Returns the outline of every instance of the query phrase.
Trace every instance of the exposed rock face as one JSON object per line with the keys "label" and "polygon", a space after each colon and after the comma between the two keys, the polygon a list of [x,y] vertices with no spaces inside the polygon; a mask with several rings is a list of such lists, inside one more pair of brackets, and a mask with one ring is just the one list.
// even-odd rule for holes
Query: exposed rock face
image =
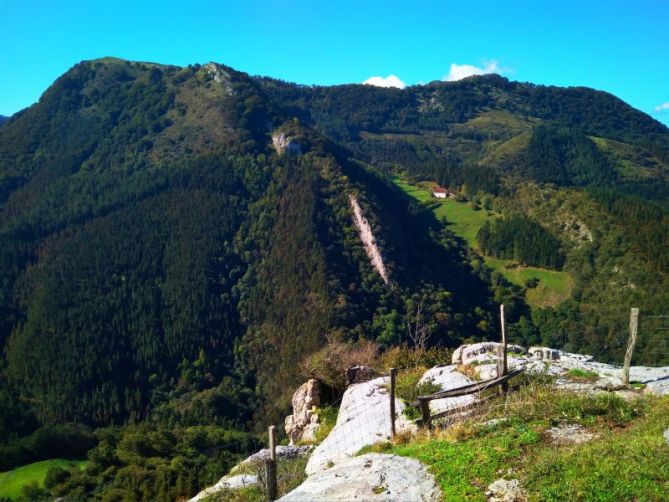
{"label": "exposed rock face", "polygon": [[232,81],[230,73],[220,65],[213,62],[211,62],[204,65],[204,69],[212,76],[215,82],[223,84],[227,95],[230,96],[234,95],[234,90],[231,85],[231,81]]}
{"label": "exposed rock face", "polygon": [[558,350],[545,347],[530,347],[528,350],[529,355],[536,358],[547,360],[560,360],[560,354]]}
{"label": "exposed rock face", "polygon": [[348,459],[329,469],[311,476],[301,485],[280,499],[283,502],[346,501],[358,500],[363,501],[436,502],[442,499],[440,491],[433,477],[418,460],[392,455],[372,453]]}
{"label": "exposed rock face", "polygon": [[[527,356],[522,347],[509,345],[508,364],[509,368],[524,367],[530,373],[541,373],[556,377],[556,388],[579,392],[593,392],[616,391],[622,387],[622,371],[620,366],[596,362],[591,355],[571,353],[544,347],[531,347]],[[496,363],[498,343],[484,342],[458,347],[452,357],[453,364],[470,364],[476,361],[478,364],[476,368],[482,380],[497,377]],[[669,367],[652,367],[632,366],[630,370],[630,380],[640,382],[646,385],[645,391],[660,395],[669,394]],[[574,368],[597,373],[598,379],[591,382],[577,382],[568,377],[568,372]],[[637,395],[627,389],[619,392],[622,397]]]}
{"label": "exposed rock face", "polygon": [[[441,390],[448,390],[474,383],[475,381],[456,371],[457,366],[451,365],[449,366],[437,366],[426,371],[419,381],[419,385],[428,381],[431,381],[435,384],[441,387]],[[430,402],[430,409],[433,414],[448,410],[460,408],[473,403],[478,399],[475,395],[464,396],[444,399],[434,400]]]}
{"label": "exposed rock face", "polygon": [[[244,474],[234,474],[239,470],[237,465],[229,474],[223,477],[214,485],[203,490],[188,501],[191,502],[196,502],[204,499],[210,496],[225,490],[235,490],[254,485],[260,482],[256,475]],[[307,455],[314,448],[311,446],[277,446],[276,451],[277,459],[293,459]],[[238,465],[252,464],[256,464],[260,465],[265,460],[270,458],[270,454],[269,449],[263,449],[248,457]]]}
{"label": "exposed rock face", "polygon": [[514,480],[498,479],[488,486],[486,493],[489,502],[523,502],[527,500],[518,480]]}
{"label": "exposed rock face", "polygon": [[362,365],[358,365],[350,368],[346,370],[346,374],[347,386],[358,383],[362,383],[370,380],[377,377],[378,373],[373,369],[367,366]]}
{"label": "exposed rock face", "polygon": [[563,445],[584,443],[596,438],[596,434],[590,432],[582,426],[578,424],[564,424],[559,426],[553,427],[546,431],[547,436],[555,443]]}
{"label": "exposed rock face", "polygon": [[302,150],[300,145],[295,139],[281,132],[272,134],[272,144],[275,150],[279,153],[283,153],[287,151],[294,154],[301,154]]}
{"label": "exposed rock face", "polygon": [[203,490],[189,500],[189,502],[196,502],[204,499],[216,493],[226,490],[235,490],[254,485],[259,483],[258,477],[254,475],[242,474],[243,475],[229,476],[225,476],[214,485]]}
{"label": "exposed rock face", "polygon": [[[503,344],[495,342],[482,342],[469,345],[463,345],[456,349],[452,357],[452,364],[457,365],[466,364],[470,364],[475,361],[480,362],[485,362],[497,357],[497,350]],[[521,355],[527,353],[523,347],[516,345],[507,345],[507,350],[515,354]]]}
{"label": "exposed rock face", "polygon": [[[362,383],[351,385],[343,395],[339,412],[335,426],[326,439],[316,447],[309,460],[306,467],[306,473],[310,475],[320,472],[353,456],[364,446],[390,439],[391,429],[389,412],[388,377],[382,377]],[[396,413],[396,431],[415,430],[416,426],[403,415],[404,404],[396,397],[395,401]]]}
{"label": "exposed rock face", "polygon": [[352,193],[349,197],[350,203],[353,210],[354,222],[358,230],[365,249],[373,267],[375,268],[385,283],[388,284],[389,280],[387,271],[380,252],[378,248],[370,226],[368,221],[364,216],[361,208],[355,196]]}
{"label": "exposed rock face", "polygon": [[[313,446],[308,445],[302,446],[288,446],[278,445],[275,450],[277,459],[282,459],[289,460],[308,455],[313,450]],[[265,448],[248,457],[240,463],[240,465],[258,462],[258,463],[270,458],[270,453],[268,448]],[[234,468],[232,472],[234,472]]]}
{"label": "exposed rock face", "polygon": [[300,386],[294,394],[292,400],[293,414],[286,417],[285,422],[285,430],[290,440],[291,445],[300,440],[307,441],[315,441],[315,432],[319,424],[318,416],[315,412],[315,408],[323,405],[325,390],[324,385],[318,380],[314,379],[310,379]]}

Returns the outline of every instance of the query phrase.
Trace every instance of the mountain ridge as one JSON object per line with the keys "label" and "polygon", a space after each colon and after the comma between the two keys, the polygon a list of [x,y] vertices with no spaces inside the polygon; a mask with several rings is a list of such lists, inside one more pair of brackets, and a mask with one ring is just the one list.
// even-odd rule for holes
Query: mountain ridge
{"label": "mountain ridge", "polygon": [[[303,86],[250,75],[216,63],[180,67],[107,58],[79,63],[53,83],[36,104],[14,115],[0,130],[0,342],[4,349],[0,362],[0,430],[9,440],[0,446],[1,466],[40,455],[24,443],[48,426],[72,421],[92,427],[121,426],[114,442],[136,426],[179,436],[190,427],[217,427],[246,434],[282,419],[290,405],[290,391],[333,346],[389,353],[398,347],[441,348],[498,337],[497,304],[506,305],[509,340],[590,352],[610,362],[625,352],[616,311],[626,316],[630,304],[659,315],[669,300],[669,211],[669,129],[606,93],[578,88],[564,89],[515,83],[494,75],[395,90],[356,84],[329,87]],[[519,238],[496,270],[486,266],[480,236],[465,239],[452,230],[453,216],[436,210],[439,200],[416,200],[393,182],[398,178],[426,187],[449,186],[449,204],[512,227]],[[509,270],[522,266],[527,242],[559,243],[559,259],[545,261],[573,280],[568,300],[539,306],[531,302],[537,283],[512,281]],[[165,487],[173,498],[192,493],[231,460],[221,455],[210,470],[169,471],[171,477],[191,476],[191,484]],[[387,272],[387,284],[372,265],[355,223],[351,197],[355,198]],[[654,358],[651,340],[639,340],[639,358]],[[201,428],[210,448],[218,448],[223,438]]]}

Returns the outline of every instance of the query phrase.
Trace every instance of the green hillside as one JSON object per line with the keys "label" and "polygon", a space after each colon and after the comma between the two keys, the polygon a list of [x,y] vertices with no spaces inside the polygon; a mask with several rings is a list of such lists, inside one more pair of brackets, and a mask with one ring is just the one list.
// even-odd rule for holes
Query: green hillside
{"label": "green hillside", "polygon": [[[493,212],[473,208],[471,204],[456,201],[455,198],[439,199],[434,198],[429,184],[412,184],[399,177],[394,177],[393,181],[406,193],[418,200],[427,204],[438,219],[443,222],[449,230],[462,239],[473,249],[480,253],[476,238],[479,231],[485,222],[501,216]],[[492,269],[503,274],[505,278],[514,284],[523,287],[530,281],[537,280],[538,285],[526,291],[526,299],[529,304],[536,307],[549,307],[557,305],[569,298],[574,285],[574,281],[567,272],[551,270],[519,265],[511,260],[505,260],[483,255],[484,263]]]}
{"label": "green hillside", "polygon": [[[284,420],[294,387],[310,373],[305,361],[328,344],[345,344],[385,352],[403,344],[412,349],[455,347],[464,341],[498,338],[497,305],[506,304],[509,339],[517,343],[550,345],[618,361],[624,351],[618,320],[633,304],[648,313],[664,314],[669,301],[669,137],[668,128],[613,96],[586,88],[561,88],[519,83],[494,75],[395,89],[358,85],[311,87],[248,75],[216,63],[179,67],[106,58],[77,64],[53,83],[36,104],[18,113],[0,127],[0,429],[0,464],[6,470],[84,447],[93,466],[55,494],[111,500],[130,490],[136,500],[188,498],[252,448],[266,425]],[[389,279],[385,281],[372,265],[353,218],[352,199],[360,206]],[[460,199],[432,200],[427,187],[436,183],[458,192]],[[639,339],[639,362],[655,357],[648,339]],[[480,229],[488,228],[487,256],[479,257]]]}
{"label": "green hillside", "polygon": [[9,499],[17,499],[24,495],[22,488],[31,484],[35,484],[41,488],[44,488],[44,480],[49,469],[56,468],[68,469],[74,467],[82,469],[86,466],[87,461],[74,461],[62,459],[53,459],[33,463],[5,472],[0,472],[0,497],[5,497]]}

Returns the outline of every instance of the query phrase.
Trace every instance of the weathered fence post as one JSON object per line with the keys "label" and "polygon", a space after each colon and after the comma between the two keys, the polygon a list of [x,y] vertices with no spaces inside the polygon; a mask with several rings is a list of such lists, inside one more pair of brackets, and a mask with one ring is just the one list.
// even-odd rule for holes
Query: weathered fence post
{"label": "weathered fence post", "polygon": [[277,480],[276,444],[276,433],[275,426],[270,426],[268,431],[269,435],[269,459],[265,459],[265,470],[266,490],[268,498],[271,502],[277,498],[277,489],[278,485]]}
{"label": "weathered fence post", "polygon": [[391,438],[394,439],[396,433],[395,422],[396,417],[395,402],[395,388],[396,376],[397,372],[396,368],[390,368],[390,409],[391,431]]}
{"label": "weathered fence post", "polygon": [[[498,377],[504,376],[508,373],[507,358],[507,343],[505,329],[505,317],[504,306],[503,303],[500,307],[500,319],[502,343],[501,348],[498,349],[497,372]],[[504,395],[508,390],[508,383],[506,381],[500,385],[499,392],[500,395]]]}
{"label": "weathered fence post", "polygon": [[425,427],[430,427],[431,423],[429,400],[419,398],[419,402],[422,416],[422,425]]}
{"label": "weathered fence post", "polygon": [[623,369],[622,382],[625,386],[629,384],[629,375],[631,362],[637,337],[639,310],[638,308],[631,308],[629,329],[630,331]]}

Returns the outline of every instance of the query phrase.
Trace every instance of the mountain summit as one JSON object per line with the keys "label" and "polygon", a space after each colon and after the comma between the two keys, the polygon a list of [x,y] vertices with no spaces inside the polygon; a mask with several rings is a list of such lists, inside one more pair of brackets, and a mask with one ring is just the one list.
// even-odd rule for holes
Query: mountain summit
{"label": "mountain summit", "polygon": [[[669,129],[608,93],[585,88],[559,88],[512,82],[495,74],[393,90],[362,85],[303,86],[263,77],[253,77],[218,63],[180,67],[108,58],[78,63],[45,91],[38,103],[18,113],[0,128],[0,343],[4,347],[0,364],[0,430],[7,438],[31,437],[52,424],[76,423],[94,427],[141,423],[170,428],[215,426],[246,432],[286,416],[294,386],[334,354],[389,353],[408,346],[423,352],[498,337],[497,305],[506,304],[510,340],[587,352],[614,362],[625,352],[618,325],[631,305],[660,314],[669,302]],[[204,428],[202,443],[217,449],[225,440]],[[655,356],[647,340],[639,346],[640,363]],[[34,448],[21,446],[25,461],[46,458]],[[10,469],[13,457],[0,449],[0,463]]]}

